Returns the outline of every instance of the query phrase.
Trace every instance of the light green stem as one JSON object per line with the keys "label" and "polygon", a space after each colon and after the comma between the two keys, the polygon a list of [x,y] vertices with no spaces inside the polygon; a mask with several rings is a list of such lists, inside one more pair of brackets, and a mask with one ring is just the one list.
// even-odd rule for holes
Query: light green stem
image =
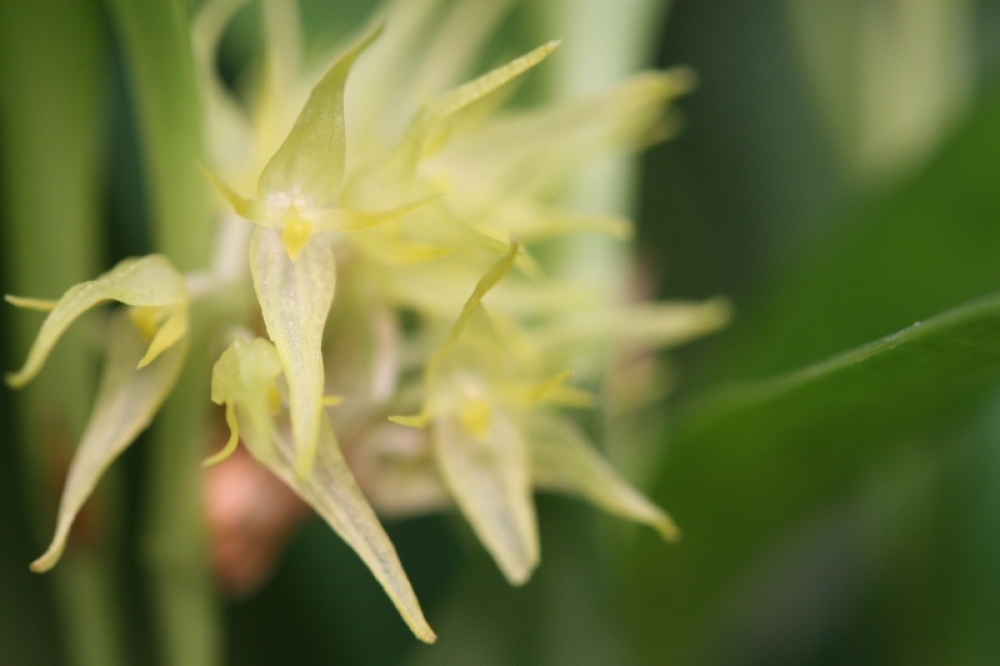
{"label": "light green stem", "polygon": [[[191,312],[191,357],[154,427],[148,530],[145,545],[165,662],[171,666],[210,666],[219,662],[221,648],[218,606],[208,566],[198,461],[204,454],[209,412],[207,359],[201,357],[211,330],[204,310],[197,307]],[[208,222],[207,192],[196,166],[202,155],[201,118],[184,3],[177,0],[108,0],[123,40],[129,65],[143,147],[156,250],[166,253],[180,270],[204,268],[210,256],[211,227]]]}
{"label": "light green stem", "polygon": [[[550,0],[541,6],[547,26],[554,36],[565,40],[552,60],[552,92],[555,99],[571,99],[603,91],[650,64],[654,43],[669,3],[663,0]],[[567,239],[560,268],[566,274],[592,284],[596,292],[613,301],[621,299],[626,293],[630,251],[618,240],[606,236],[582,235]],[[607,157],[587,166],[574,178],[567,193],[567,203],[582,210],[630,216],[634,213],[636,164],[635,157]]]}
{"label": "light green stem", "polygon": [[200,461],[206,455],[205,438],[209,404],[210,366],[197,357],[206,347],[209,328],[205,314],[197,310],[204,305],[197,305],[192,313],[191,344],[192,354],[171,396],[158,417],[151,461],[150,512],[145,548],[147,563],[151,570],[166,664],[180,666],[208,666],[220,661],[220,620],[206,555],[207,551],[203,519]]}
{"label": "light green stem", "polygon": [[[99,177],[101,171],[102,115],[106,99],[107,43],[97,6],[90,0],[34,0],[32,2],[0,2],[0,160],[4,176],[2,204],[10,223],[3,244],[3,266],[16,293],[46,298],[58,297],[69,285],[91,278],[95,270]],[[20,399],[26,482],[39,548],[52,537],[54,505],[62,486],[62,474],[84,425],[95,384],[95,353],[79,326],[68,333],[51,356],[47,367]],[[114,612],[113,571],[110,555],[113,530],[106,483],[88,507],[90,534],[80,530],[59,567],[51,574],[71,663],[83,666],[113,666],[122,663],[121,620]],[[11,317],[15,322],[13,340],[17,355],[22,358],[37,330],[39,318],[23,312]]]}

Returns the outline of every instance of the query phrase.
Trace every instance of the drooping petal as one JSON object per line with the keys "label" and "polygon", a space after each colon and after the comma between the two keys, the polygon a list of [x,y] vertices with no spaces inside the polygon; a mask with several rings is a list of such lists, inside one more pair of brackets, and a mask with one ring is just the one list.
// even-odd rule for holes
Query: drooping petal
{"label": "drooping petal", "polygon": [[570,421],[552,416],[537,415],[527,420],[527,429],[530,452],[533,482],[539,488],[578,495],[608,512],[650,525],[666,539],[673,541],[679,537],[679,531],[668,515],[621,477],[614,469],[587,441],[583,434]]}
{"label": "drooping petal", "polygon": [[62,297],[46,318],[30,350],[24,366],[19,372],[7,374],[7,383],[16,388],[26,385],[39,372],[50,352],[63,333],[76,318],[103,301],[114,300],[128,305],[146,307],[165,307],[186,305],[190,299],[184,278],[163,255],[151,255],[141,258],[125,259],[109,271],[94,280],[78,284],[70,288]]}
{"label": "drooping petal", "polygon": [[265,199],[268,193],[281,192],[291,195],[301,194],[312,197],[314,205],[325,206],[337,195],[343,181],[346,150],[344,112],[344,90],[349,72],[356,58],[381,32],[382,24],[378,24],[368,31],[335,62],[315,87],[288,136],[265,167],[258,182],[258,198]]}
{"label": "drooping petal", "polygon": [[172,346],[144,368],[138,369],[137,364],[145,349],[145,341],[131,321],[126,310],[114,314],[111,324],[106,365],[92,415],[70,465],[59,509],[55,535],[47,551],[30,566],[33,571],[42,572],[52,568],[61,556],[71,527],[79,511],[108,467],[149,424],[176,381],[187,353],[187,340]]}
{"label": "drooping petal", "polygon": [[335,293],[336,277],[334,239],[327,233],[315,234],[294,261],[289,257],[280,233],[274,229],[257,227],[251,240],[250,261],[254,285],[268,334],[276,348],[288,383],[292,429],[298,457],[298,470],[303,476],[308,474],[316,451],[324,386],[324,368],[321,348],[324,328]]}
{"label": "drooping petal", "polygon": [[281,438],[265,452],[258,442],[246,439],[250,452],[269,468],[322,516],[326,521],[357,553],[373,573],[397,608],[404,620],[419,639],[429,643],[436,641],[436,636],[424,617],[418,601],[392,544],[358,486],[341,453],[328,419],[324,413],[321,420],[320,443],[315,464],[309,476],[303,479],[296,471],[296,451],[287,439]]}
{"label": "drooping petal", "polygon": [[376,577],[416,636],[427,643],[437,638],[426,620],[393,546],[358,486],[342,455],[328,418],[322,413],[319,431],[319,445],[314,466],[304,477],[298,470],[298,449],[290,439],[276,428],[265,403],[280,368],[277,351],[270,343],[258,338],[250,344],[236,339],[219,360],[213,372],[212,399],[216,402],[234,406],[237,420],[245,445],[254,457],[269,469],[319,513],[326,521],[357,553]]}
{"label": "drooping petal", "polygon": [[491,554],[509,581],[516,586],[526,582],[539,561],[539,546],[536,519],[532,496],[528,454],[519,432],[508,416],[500,410],[492,410],[487,436],[480,440],[465,428],[456,416],[443,416],[433,419],[431,434],[435,455],[441,475],[458,505],[480,540]]}

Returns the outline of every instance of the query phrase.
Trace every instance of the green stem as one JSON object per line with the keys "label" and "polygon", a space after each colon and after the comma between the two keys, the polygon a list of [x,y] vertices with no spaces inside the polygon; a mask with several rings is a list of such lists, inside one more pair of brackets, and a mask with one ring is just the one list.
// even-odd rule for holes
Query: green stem
{"label": "green stem", "polygon": [[[2,201],[9,224],[4,243],[4,266],[14,292],[46,298],[58,297],[69,285],[91,278],[95,272],[99,179],[101,171],[102,115],[106,98],[107,44],[98,9],[90,0],[39,0],[0,3],[0,161],[5,180]],[[21,418],[24,470],[39,548],[51,538],[55,503],[61,490],[63,472],[84,425],[95,385],[93,347],[79,326],[67,334],[48,360],[48,367],[24,393],[17,412]],[[114,611],[114,575],[110,555],[113,530],[106,484],[88,506],[89,528],[76,530],[76,539],[51,578],[62,619],[71,664],[113,666],[122,663],[121,619]],[[13,338],[18,358],[22,358],[37,330],[38,317],[18,313]]]}
{"label": "green stem", "polygon": [[[146,553],[166,664],[181,666],[210,666],[220,660],[220,617],[208,565],[198,461],[204,454],[209,414],[209,365],[202,355],[210,329],[207,313],[196,307],[191,315],[191,356],[154,429]],[[182,271],[206,266],[211,250],[207,193],[195,163],[202,158],[201,116],[184,4],[178,0],[108,0],[124,45],[134,91],[146,167],[155,243]]]}
{"label": "green stem", "polygon": [[[552,94],[557,99],[570,99],[603,91],[648,65],[653,55],[654,40],[669,3],[663,0],[551,0],[539,6],[546,24],[555,36],[565,40],[552,61]],[[596,292],[615,302],[626,294],[630,250],[618,240],[597,234],[568,238],[562,253],[561,271],[592,284]],[[573,179],[566,197],[567,203],[590,212],[630,215],[634,212],[637,159],[633,157],[608,157],[588,165]]]}
{"label": "green stem", "polygon": [[166,664],[181,666],[207,666],[220,661],[220,620],[210,570],[207,564],[201,485],[200,460],[204,457],[209,404],[210,365],[200,356],[206,348],[210,327],[202,305],[196,305],[191,324],[191,355],[171,396],[160,413],[156,428],[151,463],[150,512],[145,551],[155,593]]}

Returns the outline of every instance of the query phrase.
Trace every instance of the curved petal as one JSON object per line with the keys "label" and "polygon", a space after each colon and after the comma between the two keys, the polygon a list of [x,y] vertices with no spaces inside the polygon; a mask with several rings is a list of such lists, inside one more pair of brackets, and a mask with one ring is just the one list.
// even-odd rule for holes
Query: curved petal
{"label": "curved petal", "polygon": [[493,410],[486,436],[481,441],[464,428],[457,417],[434,418],[431,435],[436,459],[444,481],[458,505],[480,540],[491,554],[512,585],[520,585],[527,581],[539,561],[539,544],[535,513],[532,497],[528,458],[523,441],[513,422],[501,410]]}
{"label": "curved petal", "polygon": [[346,149],[344,113],[344,91],[348,75],[356,58],[381,32],[383,24],[377,24],[368,31],[334,63],[313,90],[288,136],[264,168],[258,183],[258,197],[265,200],[267,193],[276,192],[312,196],[315,205],[324,206],[336,196],[343,181]]}
{"label": "curved petal", "polygon": [[334,239],[327,233],[315,234],[302,249],[294,262],[289,258],[280,234],[277,230],[258,226],[251,241],[250,260],[254,285],[268,334],[275,346],[288,383],[292,428],[298,460],[297,468],[303,476],[308,475],[316,451],[325,378],[321,348],[324,328],[335,293],[336,277]]}
{"label": "curved petal", "polygon": [[73,521],[106,469],[149,424],[175,383],[187,354],[187,339],[173,346],[144,368],[138,370],[137,365],[144,352],[146,342],[132,323],[126,310],[114,314],[111,325],[106,366],[92,415],[71,463],[60,504],[55,535],[47,551],[30,566],[33,571],[42,572],[52,568],[61,556]]}
{"label": "curved petal", "polygon": [[672,541],[679,538],[679,531],[668,515],[621,477],[614,469],[586,440],[583,434],[569,421],[553,417],[536,416],[527,424],[533,481],[537,487],[581,496],[597,506],[611,513],[650,525],[666,539]]}
{"label": "curved petal", "polygon": [[146,257],[125,259],[109,271],[94,280],[74,285],[59,299],[58,303],[46,318],[21,370],[7,375],[7,381],[10,386],[18,388],[28,383],[40,370],[52,349],[65,330],[81,315],[103,301],[114,300],[133,306],[156,307],[175,306],[188,303],[190,299],[184,278],[163,255],[151,255]]}
{"label": "curved petal", "polygon": [[393,546],[358,486],[342,455],[328,418],[322,413],[319,431],[319,447],[313,468],[304,476],[298,471],[298,451],[295,444],[276,430],[263,401],[279,370],[276,351],[270,343],[259,339],[251,343],[235,341],[219,360],[213,372],[213,400],[233,405],[243,440],[250,453],[315,509],[338,534],[354,549],[376,577],[416,636],[427,643],[437,639],[426,620]]}
{"label": "curved petal", "polygon": [[550,41],[526,54],[436,97],[421,108],[414,118],[403,140],[395,150],[393,157],[401,182],[406,184],[412,176],[427,143],[440,128],[440,123],[464,108],[495,91],[539,64],[559,46],[560,41]]}

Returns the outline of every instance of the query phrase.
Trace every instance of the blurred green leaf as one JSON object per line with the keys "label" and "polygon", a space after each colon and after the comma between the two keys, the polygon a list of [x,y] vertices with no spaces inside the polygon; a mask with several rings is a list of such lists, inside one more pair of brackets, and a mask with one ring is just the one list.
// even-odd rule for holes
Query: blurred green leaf
{"label": "blurred green leaf", "polygon": [[761,289],[755,301],[737,302],[738,319],[730,337],[722,342],[709,372],[715,378],[765,376],[784,371],[888,334],[952,306],[1000,289],[997,258],[1000,248],[1000,189],[996,182],[996,162],[1000,149],[1000,86],[995,84],[985,92],[966,122],[916,176],[897,189],[881,193],[842,212],[835,231],[815,240],[812,250],[796,256]]}
{"label": "blurred green leaf", "polygon": [[[49,298],[92,276],[97,266],[105,122],[102,115],[107,101],[106,71],[109,45],[98,4],[92,0],[40,0],[0,3],[0,210],[3,220],[2,271],[9,292]],[[57,650],[64,649],[70,664],[112,666],[123,662],[123,635],[119,623],[113,563],[107,558],[115,546],[116,517],[113,484],[105,482],[88,508],[90,530],[80,529],[62,565],[45,578],[31,580],[25,565],[51,532],[66,461],[86,421],[95,379],[93,347],[82,325],[70,331],[49,359],[48,368],[16,399],[3,387],[0,402],[11,403],[12,435],[4,463],[16,465],[9,493],[24,493],[24,501],[12,505],[0,523],[0,541],[4,555],[0,573],[0,663],[55,663]],[[7,313],[2,340],[11,342],[3,358],[5,370],[20,364],[40,322],[32,313]],[[52,601],[59,614],[62,641],[53,641],[49,619],[41,611],[46,601]],[[24,535],[17,532],[30,517],[36,542],[24,543]]]}
{"label": "blurred green leaf", "polygon": [[672,513],[686,534],[682,543],[673,549],[644,539],[634,583],[639,606],[635,617],[645,635],[649,663],[696,663],[710,636],[700,633],[719,610],[727,587],[764,545],[822,503],[847,489],[863,468],[903,438],[950,413],[949,407],[975,407],[984,389],[993,389],[1000,378],[1000,296],[993,296],[950,311],[874,343],[781,377],[723,390],[682,409],[666,469],[656,497]]}

